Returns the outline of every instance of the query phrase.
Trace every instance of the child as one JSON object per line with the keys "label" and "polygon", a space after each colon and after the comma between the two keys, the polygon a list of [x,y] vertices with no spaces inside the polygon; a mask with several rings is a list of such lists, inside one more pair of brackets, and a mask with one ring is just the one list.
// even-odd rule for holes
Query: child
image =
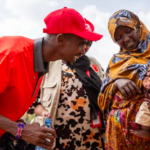
{"label": "child", "polygon": [[142,129],[140,130],[135,131],[131,130],[131,133],[139,137],[147,139],[150,139],[150,72],[147,72],[147,73],[144,79],[143,79],[144,95],[144,102],[142,103],[136,116],[136,118],[135,122],[138,124],[140,124]]}

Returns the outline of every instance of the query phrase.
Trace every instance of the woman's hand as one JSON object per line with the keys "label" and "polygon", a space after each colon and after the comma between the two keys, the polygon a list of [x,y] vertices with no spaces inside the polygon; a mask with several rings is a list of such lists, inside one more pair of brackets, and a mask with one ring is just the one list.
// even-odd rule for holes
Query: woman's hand
{"label": "woman's hand", "polygon": [[115,93],[119,90],[121,94],[124,98],[134,98],[132,97],[136,96],[137,93],[141,93],[140,89],[132,80],[126,79],[118,79],[114,82],[113,91],[112,89],[112,94],[115,95]]}

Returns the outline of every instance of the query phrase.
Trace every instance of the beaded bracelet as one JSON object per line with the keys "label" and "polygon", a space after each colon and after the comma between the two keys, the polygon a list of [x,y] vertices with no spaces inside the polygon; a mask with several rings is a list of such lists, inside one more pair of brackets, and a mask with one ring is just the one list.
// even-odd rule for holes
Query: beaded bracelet
{"label": "beaded bracelet", "polygon": [[18,126],[16,134],[16,139],[21,139],[22,132],[24,127],[24,123],[19,123]]}

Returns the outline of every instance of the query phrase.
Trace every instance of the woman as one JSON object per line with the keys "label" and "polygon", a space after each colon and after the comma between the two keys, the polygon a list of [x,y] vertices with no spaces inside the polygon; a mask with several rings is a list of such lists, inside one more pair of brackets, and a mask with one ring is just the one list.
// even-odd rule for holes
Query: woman
{"label": "woman", "polygon": [[[144,130],[140,124],[135,123],[135,118],[141,104],[145,101],[144,88],[149,87],[143,84],[143,80],[146,74],[150,69],[149,65],[150,51],[150,34],[145,26],[139,19],[136,15],[129,11],[125,10],[120,10],[115,13],[110,17],[108,26],[112,39],[116,43],[120,46],[120,51],[111,58],[102,87],[98,102],[100,107],[103,111],[105,120],[107,120],[106,133],[106,149],[117,150],[127,149],[133,150],[150,149],[150,142],[147,137],[141,138],[136,133]],[[150,90],[146,88],[147,92]]]}

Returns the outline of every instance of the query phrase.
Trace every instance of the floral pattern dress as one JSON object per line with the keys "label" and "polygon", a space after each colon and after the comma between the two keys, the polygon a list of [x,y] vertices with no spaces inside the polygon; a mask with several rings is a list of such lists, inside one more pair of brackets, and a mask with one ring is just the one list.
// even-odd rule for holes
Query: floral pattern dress
{"label": "floral pattern dress", "polygon": [[[144,98],[142,99],[135,100],[128,102],[130,103],[125,103],[123,99],[122,99],[116,94],[113,100],[113,108],[110,112],[108,118],[107,122],[106,139],[106,150],[150,150],[150,140],[145,140],[147,139],[140,138],[130,133],[130,129],[136,130],[140,130],[142,126],[136,123],[135,122],[136,116],[142,103],[146,101],[148,103],[150,103],[150,71],[149,73],[148,71],[143,80],[143,90]],[[113,109],[116,107],[116,108],[119,107],[122,109]]]}

